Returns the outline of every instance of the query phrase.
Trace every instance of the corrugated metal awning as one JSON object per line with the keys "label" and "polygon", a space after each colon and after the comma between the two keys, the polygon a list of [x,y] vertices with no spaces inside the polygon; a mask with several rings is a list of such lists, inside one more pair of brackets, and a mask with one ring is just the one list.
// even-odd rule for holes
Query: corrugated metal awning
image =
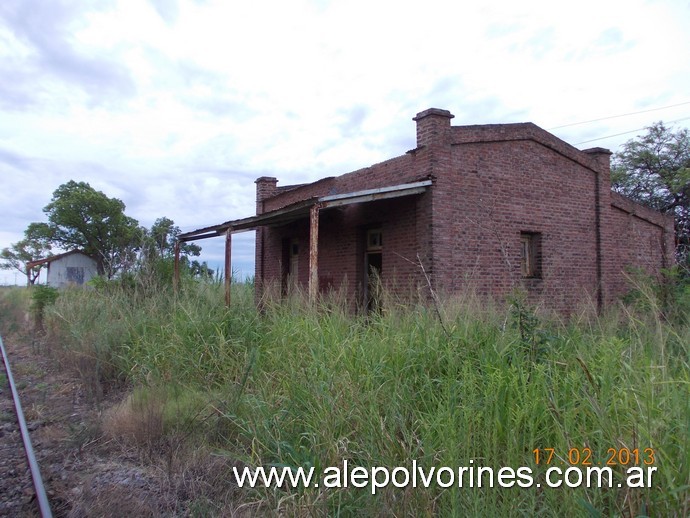
{"label": "corrugated metal awning", "polygon": [[312,206],[319,205],[319,209],[322,210],[351,204],[369,202],[423,193],[432,183],[431,179],[421,181],[385,187],[319,197],[314,197],[294,203],[278,209],[254,216],[238,219],[180,234],[177,238],[181,241],[190,241],[204,239],[218,236],[228,231],[237,232],[252,230],[262,226],[282,225],[308,216]]}

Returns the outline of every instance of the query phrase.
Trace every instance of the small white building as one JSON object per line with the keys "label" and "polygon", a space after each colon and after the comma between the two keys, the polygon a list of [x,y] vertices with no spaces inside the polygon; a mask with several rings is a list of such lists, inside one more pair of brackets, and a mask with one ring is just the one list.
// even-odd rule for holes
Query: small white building
{"label": "small white building", "polygon": [[33,267],[45,264],[47,265],[47,285],[57,288],[82,285],[89,281],[91,278],[97,275],[97,268],[96,261],[91,257],[78,250],[74,250],[66,253],[56,255],[37,261],[27,263],[27,267]]}

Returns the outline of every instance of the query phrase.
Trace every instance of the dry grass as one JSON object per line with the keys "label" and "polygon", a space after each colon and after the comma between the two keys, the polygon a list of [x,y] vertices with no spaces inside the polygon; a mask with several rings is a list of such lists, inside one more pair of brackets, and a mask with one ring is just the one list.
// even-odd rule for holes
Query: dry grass
{"label": "dry grass", "polygon": [[93,517],[156,517],[161,516],[161,503],[157,491],[156,484],[146,481],[132,483],[130,478],[109,482],[100,481],[94,477],[86,481],[81,490],[72,495],[72,507],[67,516],[73,518],[88,516]]}
{"label": "dry grass", "polygon": [[[133,477],[126,477],[126,483],[121,475],[105,483],[95,478],[90,483],[97,491],[86,490],[79,497],[71,516],[160,516],[164,515],[195,516],[260,516],[249,511],[241,500],[246,496],[239,493],[230,476],[232,467],[238,464],[231,459],[213,454],[207,447],[192,440],[184,430],[166,426],[166,407],[171,405],[169,398],[157,389],[143,396],[141,390],[103,413],[103,428],[105,436],[119,445],[122,459],[130,459],[130,463],[119,467],[112,466],[110,471],[120,473],[132,470],[134,465],[145,466],[145,471],[139,471],[135,478],[134,487],[130,487]],[[141,459],[131,465],[132,459]]]}
{"label": "dry grass", "polygon": [[116,441],[151,451],[160,448],[164,438],[164,431],[163,420],[166,398],[163,391],[155,391],[140,392],[128,396],[125,400],[104,412],[102,423],[102,429],[105,436]]}

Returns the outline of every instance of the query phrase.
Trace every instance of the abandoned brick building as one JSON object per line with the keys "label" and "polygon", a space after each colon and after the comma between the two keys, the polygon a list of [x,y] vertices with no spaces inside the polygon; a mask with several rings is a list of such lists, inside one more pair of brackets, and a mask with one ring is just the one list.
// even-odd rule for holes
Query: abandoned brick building
{"label": "abandoned brick building", "polygon": [[278,186],[277,178],[263,177],[256,180],[256,215],[183,234],[182,241],[226,234],[229,245],[232,232],[256,229],[255,283],[259,294],[268,286],[281,286],[284,293],[292,283],[305,286],[313,297],[320,291],[343,288],[354,302],[366,303],[372,271],[377,271],[384,286],[403,297],[427,287],[426,275],[437,292],[449,294],[470,289],[482,295],[501,298],[521,285],[534,301],[543,301],[551,308],[566,312],[588,299],[604,306],[626,291],[625,269],[638,267],[654,275],[672,263],[674,243],[673,220],[610,191],[610,151],[600,148],[579,150],[531,123],[462,126],[451,126],[451,112],[432,108],[416,115],[417,147],[402,155],[364,169],[302,185]]}

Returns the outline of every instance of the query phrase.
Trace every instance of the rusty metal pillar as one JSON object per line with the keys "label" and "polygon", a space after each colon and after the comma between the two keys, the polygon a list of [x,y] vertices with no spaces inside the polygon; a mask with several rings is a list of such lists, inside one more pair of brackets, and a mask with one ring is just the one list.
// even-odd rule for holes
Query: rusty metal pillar
{"label": "rusty metal pillar", "polygon": [[309,252],[309,282],[308,286],[310,303],[316,300],[318,293],[318,243],[319,221],[319,212],[320,206],[316,204],[310,208],[310,229]]}
{"label": "rusty metal pillar", "polygon": [[180,260],[180,241],[176,239],[174,249],[174,262],[173,285],[174,293],[177,294],[179,290],[180,276],[179,264]]}
{"label": "rusty metal pillar", "polygon": [[226,232],[225,247],[224,281],[225,289],[225,301],[226,307],[229,307],[231,303],[231,282],[232,278],[231,261],[231,243],[232,229],[228,228]]}

